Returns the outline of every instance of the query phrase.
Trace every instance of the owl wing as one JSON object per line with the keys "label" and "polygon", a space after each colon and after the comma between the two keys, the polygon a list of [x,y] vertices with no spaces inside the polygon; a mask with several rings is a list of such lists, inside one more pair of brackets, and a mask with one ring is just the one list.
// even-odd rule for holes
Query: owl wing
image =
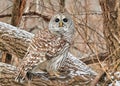
{"label": "owl wing", "polygon": [[[19,80],[19,77],[25,78],[27,72],[33,69],[33,67],[35,67],[38,63],[42,62],[41,63],[47,60],[49,60],[60,54],[61,51],[64,46],[65,46],[66,42],[65,40],[64,40],[60,37],[58,37],[49,32],[46,28],[45,30],[41,30],[38,32],[39,33],[35,35],[31,42],[29,47],[27,51],[27,53],[23,59],[19,68],[19,75],[17,76]],[[18,81],[17,79],[16,81]]]}

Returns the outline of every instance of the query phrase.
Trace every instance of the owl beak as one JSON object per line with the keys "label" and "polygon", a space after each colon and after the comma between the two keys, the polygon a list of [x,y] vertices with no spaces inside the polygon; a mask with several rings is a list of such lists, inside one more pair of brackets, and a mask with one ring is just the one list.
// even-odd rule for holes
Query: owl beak
{"label": "owl beak", "polygon": [[59,23],[59,27],[63,27],[63,22],[61,20]]}

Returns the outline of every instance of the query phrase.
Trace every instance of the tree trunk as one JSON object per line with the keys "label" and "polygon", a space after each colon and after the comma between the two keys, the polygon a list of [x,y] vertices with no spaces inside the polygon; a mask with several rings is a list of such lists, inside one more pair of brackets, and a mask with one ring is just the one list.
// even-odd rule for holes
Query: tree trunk
{"label": "tree trunk", "polygon": [[59,12],[65,12],[65,0],[60,0],[60,8]]}
{"label": "tree trunk", "polygon": [[11,25],[15,26],[19,26],[22,16],[23,13],[25,8],[26,0],[14,0],[13,8],[12,13]]}

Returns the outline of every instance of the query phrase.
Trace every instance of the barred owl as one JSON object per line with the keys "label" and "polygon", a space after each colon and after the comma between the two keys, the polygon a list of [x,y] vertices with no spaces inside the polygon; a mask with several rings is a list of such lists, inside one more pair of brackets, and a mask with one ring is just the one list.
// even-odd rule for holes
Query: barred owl
{"label": "barred owl", "polygon": [[42,71],[46,70],[50,75],[60,76],[59,75],[58,69],[61,64],[62,66],[62,63],[67,56],[68,52],[72,39],[74,32],[74,24],[72,20],[69,15],[68,15],[64,13],[61,13],[54,15],[51,19],[49,24],[49,28],[47,29],[40,30],[34,37],[31,42],[29,47],[27,53],[23,59],[20,66],[19,67],[19,73],[16,79],[17,82],[21,82],[22,79],[23,81],[26,77],[27,72],[32,72],[36,71],[37,66],[39,65],[40,70]]}

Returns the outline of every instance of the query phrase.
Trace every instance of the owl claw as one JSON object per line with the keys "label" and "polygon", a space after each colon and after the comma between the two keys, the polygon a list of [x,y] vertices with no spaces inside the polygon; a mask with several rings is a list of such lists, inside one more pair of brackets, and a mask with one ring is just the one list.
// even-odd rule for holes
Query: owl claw
{"label": "owl claw", "polygon": [[23,83],[25,79],[25,78],[18,76],[15,78],[15,82],[18,82]]}
{"label": "owl claw", "polygon": [[54,75],[52,74],[51,73],[49,79],[52,79],[53,80],[57,78],[58,79],[65,79],[67,77],[62,75],[61,76],[60,72],[54,72]]}
{"label": "owl claw", "polygon": [[[25,81],[25,77],[19,76],[18,75],[15,79],[16,82],[23,83]],[[26,75],[26,76],[28,80],[32,80],[33,74],[31,72],[27,72]]]}
{"label": "owl claw", "polygon": [[58,79],[61,80],[66,78],[66,76],[59,75],[59,77],[57,76],[50,76],[49,78],[50,80],[54,80]]}
{"label": "owl claw", "polygon": [[32,80],[33,74],[31,72],[27,72],[26,75],[28,80]]}

